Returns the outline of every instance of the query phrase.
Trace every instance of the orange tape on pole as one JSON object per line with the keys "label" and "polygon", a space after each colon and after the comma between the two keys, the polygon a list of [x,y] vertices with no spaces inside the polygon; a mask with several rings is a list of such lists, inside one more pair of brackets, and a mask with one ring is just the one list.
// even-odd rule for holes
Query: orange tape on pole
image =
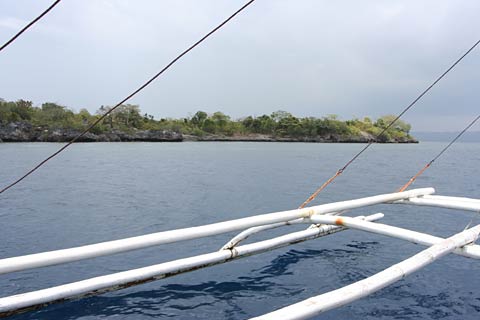
{"label": "orange tape on pole", "polygon": [[403,186],[399,189],[398,190],[397,192],[402,192],[406,190],[421,174],[423,174],[424,171],[430,167],[431,163],[429,163],[426,165],[415,175]]}
{"label": "orange tape on pole", "polygon": [[300,205],[299,208],[300,209],[304,208],[307,204],[314,200],[321,191],[338,177],[343,171],[344,170],[338,170],[335,175],[330,178],[321,186]]}

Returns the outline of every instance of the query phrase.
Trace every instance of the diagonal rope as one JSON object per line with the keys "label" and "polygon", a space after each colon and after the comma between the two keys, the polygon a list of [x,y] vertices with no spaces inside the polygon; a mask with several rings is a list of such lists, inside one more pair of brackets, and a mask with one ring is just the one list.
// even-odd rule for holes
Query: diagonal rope
{"label": "diagonal rope", "polygon": [[478,40],[459,58],[445,71],[433,82],[418,96],[392,121],[376,136],[374,140],[368,142],[368,144],[357,153],[341,168],[330,178],[302,203],[299,208],[303,208],[316,198],[320,192],[326,188],[330,184],[339,176],[364,152],[376,141],[402,116],[410,109],[428,92],[447,74],[475,48],[480,42],[480,40]]}
{"label": "diagonal rope", "polygon": [[[396,191],[397,192],[402,192],[406,190],[418,177],[432,165],[434,161],[435,161],[452,145],[470,128],[480,119],[480,115],[479,115],[453,139],[450,143],[446,146],[429,162],[417,173],[403,186]],[[337,213],[336,215],[340,215],[348,211],[349,210],[345,210]],[[473,221],[473,218],[470,224],[464,229],[467,229]],[[326,183],[322,186],[324,188]]]}
{"label": "diagonal rope", "polygon": [[145,88],[160,76],[168,69],[184,56],[221,28],[256,0],[250,0],[240,8],[217,26],[188,48],[181,53],[157,73],[137,89],[115,105],[115,106],[105,113],[82,132],[65,145],[42,161],[22,176],[7,186],[0,190],[0,194],[14,186],[23,180],[37,170],[47,162],[56,156],[88,132],[113,111]]}
{"label": "diagonal rope", "polygon": [[29,23],[22,29],[9,40],[4,44],[0,47],[0,52],[13,42],[23,33],[38,21],[50,11],[58,4],[59,4],[61,0],[57,0],[49,7],[37,17]]}
{"label": "diagonal rope", "polygon": [[480,115],[479,115],[471,122],[447,145],[430,161],[416,174],[403,186],[397,191],[400,192],[404,191],[425,171],[441,156],[470,128],[480,119]]}

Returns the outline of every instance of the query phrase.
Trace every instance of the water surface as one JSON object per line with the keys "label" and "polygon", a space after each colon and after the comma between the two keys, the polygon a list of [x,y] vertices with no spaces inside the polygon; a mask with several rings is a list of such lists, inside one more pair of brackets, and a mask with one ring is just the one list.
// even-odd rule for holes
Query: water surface
{"label": "water surface", "polygon": [[[295,208],[318,186],[329,177],[364,145],[357,144],[259,143],[202,143],[110,143],[76,144],[22,183],[3,194],[0,199],[0,257],[8,257],[80,245]],[[326,237],[167,279],[91,298],[53,305],[41,310],[16,316],[11,319],[161,319],[243,319],[256,316],[351,283],[371,275],[420,251],[421,247],[402,241],[356,231],[347,231]],[[480,282],[478,261],[451,255],[365,299],[321,315],[320,319],[478,319],[480,308]],[[151,248],[128,253],[0,276],[0,297],[15,294],[217,250],[234,234],[227,234],[210,238]],[[374,145],[321,194],[314,204],[392,192],[402,185],[442,148],[445,143],[433,142],[407,145]],[[480,198],[480,179],[477,172],[480,159],[480,143],[458,143],[416,182],[414,187],[434,186],[440,194]],[[480,223],[479,214],[432,208],[382,205],[351,211],[349,215],[383,212],[386,216],[382,222],[446,237],[462,230],[471,222]],[[25,143],[21,144],[0,144],[0,182],[5,185],[62,145],[58,144]],[[256,236],[253,240],[267,238],[299,227],[290,227]]]}

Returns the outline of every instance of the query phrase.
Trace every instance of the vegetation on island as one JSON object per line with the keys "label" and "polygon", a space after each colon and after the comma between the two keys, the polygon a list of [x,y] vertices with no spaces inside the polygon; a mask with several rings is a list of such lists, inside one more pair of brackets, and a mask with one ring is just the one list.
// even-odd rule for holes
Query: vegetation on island
{"label": "vegetation on island", "polygon": [[[212,135],[218,135],[226,137],[256,135],[264,135],[272,137],[287,137],[291,138],[314,137],[334,135],[339,138],[365,136],[375,137],[393,120],[395,116],[387,115],[374,120],[367,118],[342,121],[335,115],[328,115],[321,118],[309,117],[299,118],[286,111],[276,111],[269,115],[249,116],[235,120],[219,111],[209,114],[203,111],[196,112],[193,116],[179,119],[163,118],[157,120],[153,116],[146,113],[142,114],[138,105],[126,104],[119,107],[110,114],[100,123],[92,129],[92,133],[99,134],[115,131],[130,132],[141,130],[166,130],[192,136],[201,137]],[[52,102],[44,103],[37,107],[30,101],[23,100],[13,101],[7,101],[0,99],[0,124],[4,125],[13,122],[27,123],[35,127],[49,130],[58,129],[83,130],[108,111],[110,107],[101,106],[93,115],[86,108],[76,112],[69,108]],[[409,134],[411,125],[399,120],[379,138],[379,142],[414,140]]]}

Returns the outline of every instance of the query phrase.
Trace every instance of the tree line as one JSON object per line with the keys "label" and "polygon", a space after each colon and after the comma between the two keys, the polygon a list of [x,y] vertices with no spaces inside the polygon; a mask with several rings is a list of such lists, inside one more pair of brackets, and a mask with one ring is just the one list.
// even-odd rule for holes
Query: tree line
{"label": "tree line", "polygon": [[[139,105],[125,104],[117,108],[92,130],[95,133],[109,132],[115,130],[130,132],[136,130],[168,130],[198,136],[202,136],[210,134],[230,136],[237,135],[262,134],[271,136],[286,137],[313,137],[334,134],[340,136],[359,136],[362,132],[377,136],[394,119],[394,115],[387,115],[374,120],[367,118],[342,121],[335,115],[328,115],[320,118],[310,117],[299,118],[286,111],[276,111],[269,115],[249,116],[235,120],[220,111],[209,114],[203,111],[196,112],[193,116],[179,119],[163,118],[156,120],[153,116],[146,113],[142,114]],[[37,107],[30,101],[23,100],[13,101],[6,101],[0,98],[0,123],[5,124],[13,122],[26,122],[32,125],[48,129],[56,129],[60,128],[80,130],[84,129],[110,110],[110,107],[102,106],[93,115],[87,109],[81,109],[78,113],[64,106],[50,102],[44,103]],[[411,126],[403,121],[399,120],[378,139],[385,141],[392,139],[400,139],[411,138],[409,134]]]}

